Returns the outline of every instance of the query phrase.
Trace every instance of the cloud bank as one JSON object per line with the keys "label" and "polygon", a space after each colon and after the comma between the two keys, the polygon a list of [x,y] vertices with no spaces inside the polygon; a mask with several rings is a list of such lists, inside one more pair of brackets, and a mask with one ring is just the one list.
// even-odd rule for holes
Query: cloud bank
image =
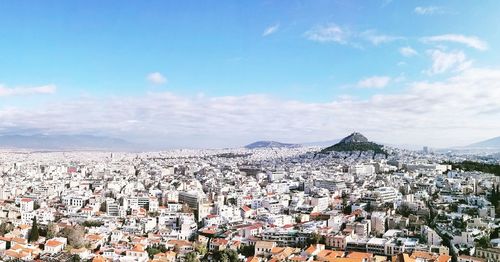
{"label": "cloud bank", "polygon": [[101,134],[154,143],[158,145],[178,147],[215,147],[238,146],[257,139],[275,139],[287,142],[304,142],[339,138],[354,130],[364,132],[370,139],[396,144],[415,144],[437,146],[463,145],[497,135],[500,127],[500,70],[492,69],[468,68],[445,80],[433,82],[415,82],[403,87],[404,91],[392,94],[377,95],[364,99],[344,97],[325,103],[311,103],[279,99],[265,95],[225,96],[216,97],[204,96],[182,96],[171,93],[151,93],[138,97],[81,98],[70,101],[60,101],[33,108],[0,108],[0,131],[5,132],[15,129],[38,130],[48,133],[86,133]]}
{"label": "cloud bank", "polygon": [[0,85],[0,97],[17,96],[39,95],[42,94],[52,94],[56,92],[56,86],[51,84],[52,85],[47,85],[32,87],[16,87],[10,88],[3,85]]}

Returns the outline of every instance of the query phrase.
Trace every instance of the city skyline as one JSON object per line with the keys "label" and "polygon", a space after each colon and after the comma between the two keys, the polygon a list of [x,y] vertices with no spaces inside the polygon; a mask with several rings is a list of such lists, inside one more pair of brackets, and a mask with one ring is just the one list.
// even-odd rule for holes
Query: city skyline
{"label": "city skyline", "polygon": [[497,2],[488,0],[477,6],[471,2],[350,1],[286,2],[261,1],[249,3],[205,2],[166,3],[159,1],[144,3],[110,2],[92,5],[88,3],[34,2],[29,3],[5,2],[0,4],[4,21],[0,29],[4,39],[0,45],[0,134],[92,134],[121,138],[134,142],[173,147],[234,147],[258,140],[273,140],[298,143],[337,139],[357,130],[372,140],[394,144],[425,145],[436,147],[461,146],[499,136],[500,102],[500,52],[495,48],[500,40]]}

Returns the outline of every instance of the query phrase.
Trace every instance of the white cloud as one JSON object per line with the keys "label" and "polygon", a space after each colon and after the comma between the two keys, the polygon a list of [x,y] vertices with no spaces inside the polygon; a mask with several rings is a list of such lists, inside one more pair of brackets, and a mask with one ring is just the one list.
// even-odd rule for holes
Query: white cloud
{"label": "white cloud", "polygon": [[278,31],[279,27],[279,24],[275,24],[275,25],[270,26],[266,28],[262,34],[263,37],[269,36],[269,35],[273,34]]}
{"label": "white cloud", "polygon": [[385,76],[373,76],[360,80],[357,85],[357,86],[363,88],[382,88],[387,86],[391,80],[391,77]]}
{"label": "white cloud", "polygon": [[363,32],[359,35],[359,36],[375,45],[392,42],[398,40],[403,39],[402,37],[389,35],[381,34],[374,30],[368,30]]}
{"label": "white cloud", "polygon": [[266,95],[229,96],[221,97],[199,96],[182,96],[169,93],[151,93],[143,96],[94,98],[90,97],[60,101],[32,107],[0,107],[0,131],[19,129],[66,133],[99,133],[133,140],[180,147],[220,147],[241,145],[263,137],[293,142],[322,140],[340,138],[353,130],[359,130],[372,140],[396,144],[415,144],[434,146],[464,145],[487,138],[497,136],[500,129],[500,70],[490,69],[468,68],[447,79],[436,81],[425,81],[402,85],[398,93],[377,95],[364,99],[337,99],[330,102],[316,103],[277,99]]}
{"label": "white cloud", "polygon": [[475,36],[468,36],[457,34],[442,34],[444,35],[439,35],[427,37],[425,37],[421,39],[422,41],[427,43],[434,42],[453,42],[463,44],[476,49],[481,50],[483,51],[488,49],[488,43]]}
{"label": "white cloud", "polygon": [[15,96],[25,96],[29,95],[46,94],[51,94],[55,93],[57,89],[55,85],[50,84],[50,85],[39,86],[35,87],[17,87],[11,88],[1,85],[0,86],[0,97]]}
{"label": "white cloud", "polygon": [[472,61],[468,60],[465,54],[461,51],[456,51],[446,52],[439,50],[435,49],[433,50],[429,50],[428,53],[431,57],[432,61],[432,67],[426,72],[431,75],[435,74],[439,74],[444,73],[450,71],[460,71],[470,67]]}
{"label": "white cloud", "polygon": [[406,57],[410,57],[413,56],[418,55],[418,52],[416,50],[409,46],[404,46],[406,47],[401,47],[399,50],[400,54]]}
{"label": "white cloud", "polygon": [[444,13],[444,9],[442,7],[434,6],[428,6],[422,7],[424,6],[419,6],[414,9],[414,11],[415,13],[421,15],[427,15],[440,14]]}
{"label": "white cloud", "polygon": [[310,40],[318,42],[334,42],[342,44],[346,44],[351,34],[345,29],[335,24],[331,23],[324,25],[319,25],[314,27],[305,33],[305,36]]}
{"label": "white cloud", "polygon": [[308,39],[312,41],[320,42],[324,43],[331,42],[342,44],[349,44],[354,47],[362,48],[361,42],[368,42],[374,45],[378,45],[391,42],[402,39],[404,39],[404,37],[383,34],[378,32],[375,30],[368,30],[361,32],[350,31],[345,27],[340,26],[334,23],[328,23],[330,24],[317,25],[312,28],[304,33],[304,36]]}
{"label": "white cloud", "polygon": [[167,78],[160,73],[158,72],[154,72],[147,75],[147,80],[151,83],[157,85],[159,85],[167,83]]}

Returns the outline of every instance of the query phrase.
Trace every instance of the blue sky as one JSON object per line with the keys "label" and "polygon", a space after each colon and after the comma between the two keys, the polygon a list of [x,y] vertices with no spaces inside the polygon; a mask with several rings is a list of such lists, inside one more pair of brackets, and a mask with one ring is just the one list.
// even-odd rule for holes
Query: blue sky
{"label": "blue sky", "polygon": [[[472,1],[382,1],[103,1],[1,1],[0,50],[0,132],[91,133],[121,137],[136,141],[179,147],[205,147],[236,146],[258,139],[272,139],[299,142],[338,138],[353,130],[358,130],[379,141],[409,144],[427,144],[437,146],[459,145],[500,135],[495,104],[499,87],[495,84],[500,56],[497,47],[500,40],[499,2],[483,0],[480,5]],[[469,101],[469,91],[484,79],[485,74],[491,75],[492,80],[474,92],[491,100]],[[449,102],[436,102],[432,97],[450,93]],[[470,115],[472,121],[462,120],[468,111],[482,116]],[[397,107],[393,101],[407,101],[407,104]],[[406,114],[394,114],[408,109]],[[352,114],[347,120],[344,114]]]}

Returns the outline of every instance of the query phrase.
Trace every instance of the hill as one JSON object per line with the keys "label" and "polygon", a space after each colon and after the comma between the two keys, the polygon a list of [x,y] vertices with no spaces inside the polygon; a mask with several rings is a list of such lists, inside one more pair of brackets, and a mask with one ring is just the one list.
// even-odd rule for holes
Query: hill
{"label": "hill", "polygon": [[273,141],[259,141],[252,143],[245,146],[245,148],[249,149],[266,148],[291,148],[300,146],[301,145],[294,144],[284,143]]}
{"label": "hill", "polygon": [[328,153],[334,151],[339,152],[362,151],[372,151],[376,154],[387,154],[381,145],[371,142],[364,136],[362,134],[355,132],[341,140],[339,143],[323,149],[320,153]]}
{"label": "hill", "polygon": [[492,138],[487,140],[481,141],[467,146],[467,148],[499,148],[500,150],[500,136],[498,137]]}

